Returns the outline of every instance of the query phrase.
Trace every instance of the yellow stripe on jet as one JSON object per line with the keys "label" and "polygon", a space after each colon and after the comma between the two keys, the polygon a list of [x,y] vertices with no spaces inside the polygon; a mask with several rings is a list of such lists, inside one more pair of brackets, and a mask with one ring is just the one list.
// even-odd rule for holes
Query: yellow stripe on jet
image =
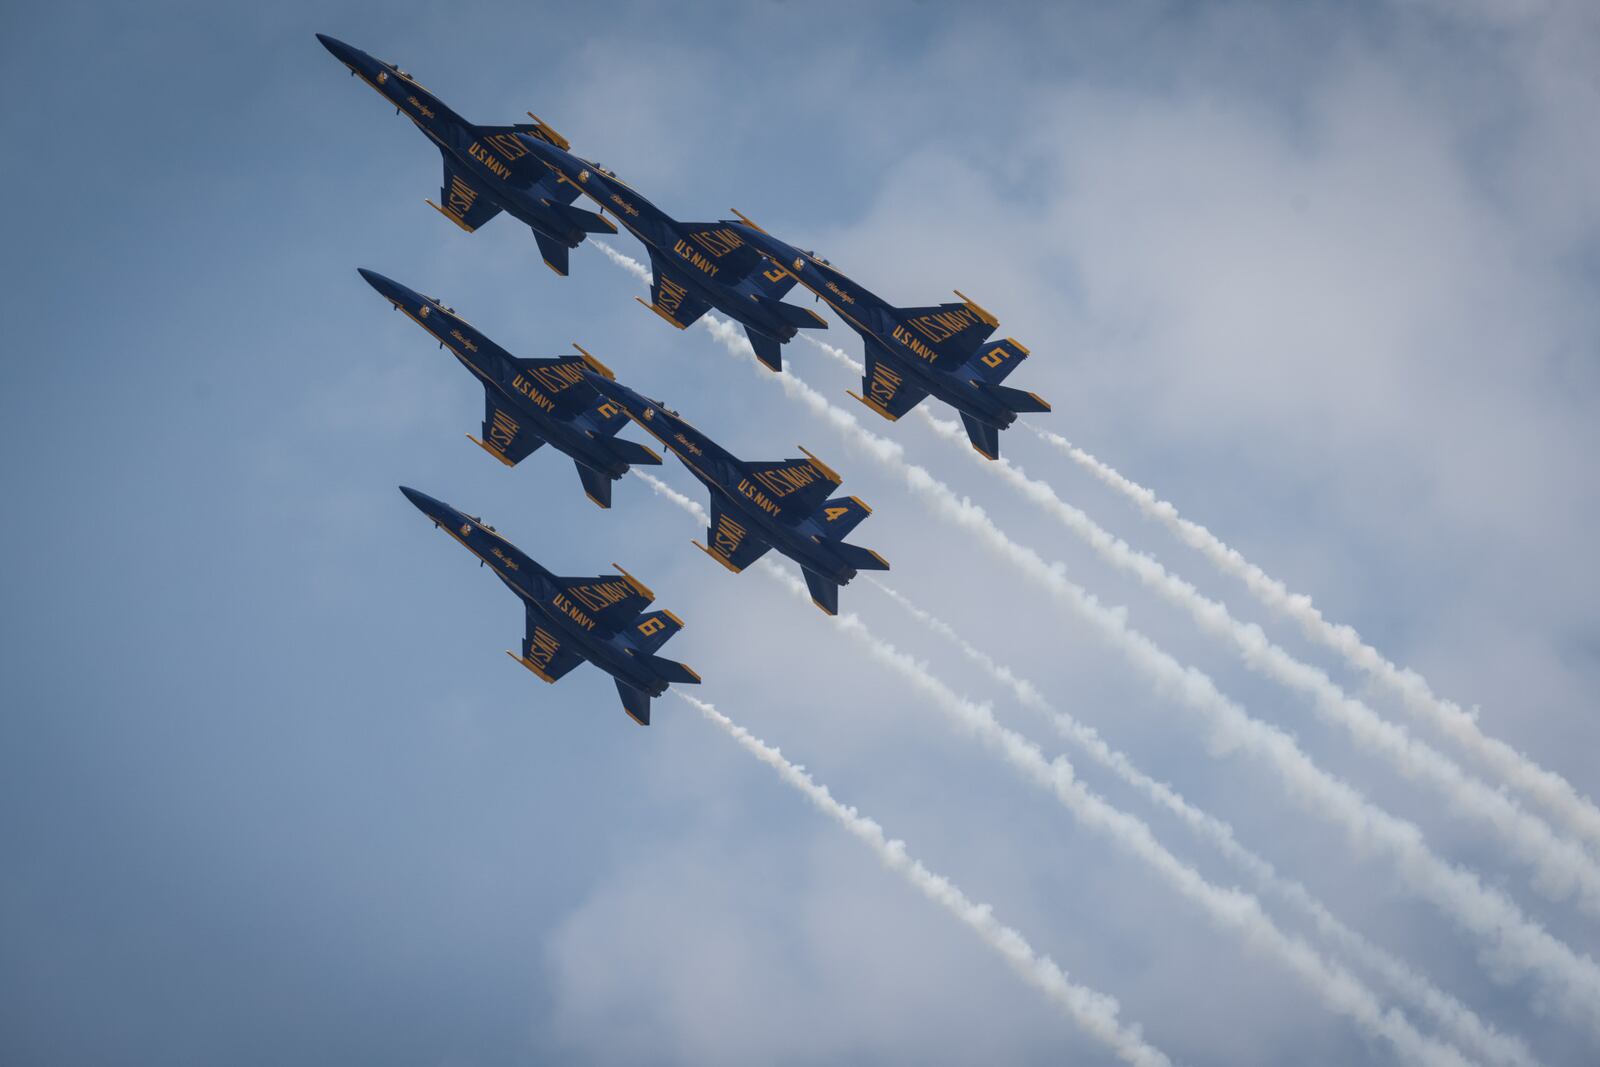
{"label": "yellow stripe on jet", "polygon": [[615,380],[615,374],[605,365],[580,345],[574,341],[573,346],[583,358],[585,362],[597,373],[609,380]]}
{"label": "yellow stripe on jet", "polygon": [[438,205],[431,200],[425,198],[425,203],[456,224],[459,228],[468,233],[473,233],[474,229],[466,225],[460,217],[448,210]]}
{"label": "yellow stripe on jet", "polygon": [[474,436],[469,433],[465,435],[468,439],[505,465],[509,467],[514,467],[515,463],[505,456],[502,452]]}

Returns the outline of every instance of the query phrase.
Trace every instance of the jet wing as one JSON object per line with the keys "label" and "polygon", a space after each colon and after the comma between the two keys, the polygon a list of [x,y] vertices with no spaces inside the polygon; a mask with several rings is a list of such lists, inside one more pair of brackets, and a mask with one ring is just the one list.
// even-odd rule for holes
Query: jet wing
{"label": "jet wing", "polygon": [[893,314],[896,325],[895,334],[915,350],[926,348],[934,353],[933,366],[940,369],[952,369],[968,360],[978,346],[997,329],[997,321],[985,313],[981,315],[969,303],[961,302],[933,306],[895,309]]}
{"label": "jet wing", "polygon": [[522,643],[522,654],[520,658],[509,652],[531,671],[547,682],[554,683],[579,664],[585,661],[585,657],[564,643],[560,637],[552,633],[543,626],[540,614],[530,605],[526,609],[526,635]]}
{"label": "jet wing", "polygon": [[620,574],[591,577],[554,578],[558,591],[552,598],[553,607],[581,625],[587,622],[593,623],[594,632],[607,635],[614,634],[634,620],[653,600],[653,592],[618,567]]}
{"label": "jet wing", "polygon": [[441,149],[444,171],[440,196],[443,205],[429,203],[467,232],[473,232],[498,214],[501,208]]}
{"label": "jet wing", "polygon": [[893,357],[888,357],[870,340],[865,347],[866,365],[862,381],[863,395],[849,394],[888,420],[895,421],[911,410],[927,396],[928,392],[917,385],[908,383],[894,365]]}
{"label": "jet wing", "polygon": [[583,370],[592,370],[593,366],[581,354],[546,358],[512,358],[520,372],[513,380],[513,388],[527,395],[529,388],[555,404],[557,414],[569,419],[594,405],[597,393],[583,377]]}
{"label": "jet wing", "polygon": [[745,525],[724,512],[718,497],[714,493],[711,502],[711,515],[707,538],[711,547],[692,542],[732,572],[738,573],[756,561],[773,547],[770,543],[750,533]]}
{"label": "jet wing", "polygon": [[546,442],[543,438],[526,425],[524,414],[508,407],[500,396],[486,386],[486,411],[482,427],[483,438],[467,437],[508,466],[514,466]]}
{"label": "jet wing", "polygon": [[835,472],[806,452],[804,457],[774,461],[751,461],[742,464],[750,479],[778,503],[780,519],[812,514],[842,481]]}
{"label": "jet wing", "polygon": [[711,309],[710,303],[690,294],[687,284],[652,247],[650,255],[653,278],[651,290],[651,304],[645,305],[679,329],[685,329]]}
{"label": "jet wing", "polygon": [[714,268],[713,280],[732,286],[751,274],[769,266],[764,258],[725,222],[708,222],[704,223],[680,223],[676,226],[683,238],[673,249],[685,258]]}

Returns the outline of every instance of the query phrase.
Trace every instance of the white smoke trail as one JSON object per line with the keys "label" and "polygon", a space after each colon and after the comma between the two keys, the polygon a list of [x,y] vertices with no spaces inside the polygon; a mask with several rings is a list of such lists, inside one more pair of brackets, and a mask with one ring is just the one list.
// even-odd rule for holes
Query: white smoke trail
{"label": "white smoke trail", "polygon": [[1160,562],[1109,533],[1080,509],[1062,500],[1048,483],[1029,477],[1021,467],[1004,457],[990,462],[967,447],[967,435],[959,425],[917,409],[934,432],[1021,493],[1089,545],[1107,563],[1134,576],[1173,605],[1187,612],[1201,630],[1232,644],[1247,666],[1286,686],[1310,696],[1319,715],[1342,728],[1363,749],[1391,763],[1403,776],[1429,784],[1446,799],[1452,811],[1476,821],[1499,836],[1507,855],[1532,868],[1535,888],[1552,900],[1562,900],[1576,893],[1580,907],[1591,915],[1600,914],[1600,867],[1577,843],[1557,836],[1547,823],[1521,808],[1513,799],[1466,772],[1454,760],[1347,694],[1323,670],[1299,660],[1268,638],[1261,627],[1236,620],[1222,603],[1204,596],[1192,584],[1167,571]]}
{"label": "white smoke trail", "polygon": [[[1391,858],[1404,884],[1485,943],[1480,956],[1492,976],[1507,983],[1524,974],[1537,977],[1551,1004],[1599,1036],[1600,969],[1525,916],[1507,895],[1484,885],[1474,874],[1439,857],[1428,847],[1418,827],[1375,806],[1348,784],[1317,767],[1286,732],[1249,716],[1200,670],[1182,665],[1150,639],[1128,625],[1122,611],[1107,607],[1067,578],[1061,563],[1048,564],[1032,549],[1012,541],[980,507],[961,497],[923,468],[906,460],[901,445],[872,433],[791,373],[772,373],[757,362],[746,340],[726,321],[709,314],[701,322],[730,353],[747,358],[765,380],[775,380],[781,388],[887,468],[901,475],[909,488],[943,518],[972,532],[987,549],[1032,579],[1091,625],[1161,692],[1211,723],[1214,756],[1238,749],[1261,759],[1279,778],[1287,794],[1309,812],[1341,823],[1353,845],[1363,851],[1379,850]],[[636,275],[649,276],[643,265],[594,241],[613,261],[627,261]]]}
{"label": "white smoke trail", "polygon": [[1536,1062],[1520,1039],[1501,1033],[1469,1008],[1393,955],[1338,920],[1304,885],[1277,872],[1273,865],[1238,842],[1230,824],[1195,807],[1170,787],[1139,770],[1125,754],[1108,745],[1095,729],[1053,706],[1034,685],[968,641],[949,624],[921,608],[890,586],[869,576],[868,581],[931,630],[952,643],[994,679],[1012,691],[1021,704],[1047,717],[1063,737],[1077,745],[1082,752],[1161,808],[1174,815],[1197,836],[1206,841],[1252,877],[1260,887],[1297,908],[1329,942],[1376,973],[1410,1003],[1433,1018],[1456,1042],[1489,1062],[1514,1067],[1532,1067]]}
{"label": "white smoke trail", "polygon": [[[1454,1049],[1420,1034],[1400,1012],[1386,1009],[1358,978],[1324,958],[1302,940],[1282,932],[1252,894],[1217,887],[1162,846],[1144,822],[1112,806],[1077,780],[1072,765],[1063,756],[1048,761],[1037,745],[998,723],[989,707],[966,700],[930,672],[926,666],[873,633],[855,614],[834,616],[832,622],[877,660],[891,668],[961,726],[973,732],[1026,779],[1052,793],[1080,823],[1107,836],[1115,844],[1146,863],[1176,891],[1202,908],[1221,927],[1238,933],[1247,944],[1268,949],[1313,989],[1329,1009],[1348,1017],[1367,1034],[1389,1041],[1405,1063],[1463,1064],[1468,1062]],[[784,584],[800,601],[810,603],[805,583],[780,566],[765,559],[758,565]]]}
{"label": "white smoke trail", "polygon": [[1059,435],[1024,423],[1030,431],[1064,452],[1096,478],[1134,502],[1144,514],[1157,520],[1225,573],[1240,580],[1263,605],[1298,623],[1307,637],[1331,649],[1396,692],[1407,709],[1436,728],[1509,785],[1543,805],[1592,848],[1600,848],[1600,809],[1562,776],[1544,768],[1512,746],[1482,733],[1474,713],[1434,693],[1424,676],[1394,664],[1366,642],[1352,626],[1329,622],[1308,596],[1291,592],[1282,582],[1271,577],[1203,526],[1180,515],[1176,507]]}
{"label": "white smoke trail", "polygon": [[810,774],[718,711],[714,706],[676,689],[672,690],[728,734],[756,758],[773,768],[782,780],[803,794],[811,803],[872,849],[886,867],[905,877],[914,887],[973,929],[989,947],[999,953],[1019,976],[1044,992],[1082,1028],[1112,1049],[1121,1060],[1139,1067],[1168,1067],[1168,1057],[1143,1039],[1139,1026],[1121,1024],[1116,999],[1075,983],[1049,957],[1039,955],[1017,930],[996,920],[989,905],[975,903],[946,878],[935,873],[907,854],[904,842],[888,838],[880,824],[834,798],[826,786],[816,783]]}
{"label": "white smoke trail", "polygon": [[[1241,932],[1249,943],[1269,946],[1323,998],[1330,1008],[1348,1016],[1369,1034],[1390,1040],[1407,1061],[1464,1064],[1457,1051],[1423,1037],[1397,1012],[1386,1012],[1375,996],[1347,971],[1322,959],[1309,945],[1280,931],[1253,896],[1216,887],[1160,845],[1144,822],[1114,808],[1079,782],[1064,757],[1048,762],[1038,746],[997,723],[990,709],[966,700],[928,672],[927,668],[870,631],[855,614],[844,614],[831,620],[878,660],[893,669],[960,724],[974,732],[1032,782],[1049,790],[1079,821],[1107,835],[1151,866],[1181,893],[1199,904],[1222,926]],[[707,519],[701,506],[651,475],[639,474],[655,491],[701,522]],[[756,566],[807,603],[811,597],[802,580],[768,558]],[[1526,1054],[1507,1062],[1528,1064]],[[1240,850],[1225,827],[1229,844]]]}

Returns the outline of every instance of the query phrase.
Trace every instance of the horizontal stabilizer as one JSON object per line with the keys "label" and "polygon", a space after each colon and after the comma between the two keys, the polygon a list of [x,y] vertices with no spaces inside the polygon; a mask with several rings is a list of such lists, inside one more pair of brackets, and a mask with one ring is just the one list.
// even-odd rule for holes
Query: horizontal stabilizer
{"label": "horizontal stabilizer", "polygon": [[624,462],[634,465],[659,465],[663,462],[661,456],[645,445],[626,439],[616,438],[611,441],[611,450]]}
{"label": "horizontal stabilizer", "polygon": [[961,418],[973,447],[977,451],[987,459],[994,460],[999,459],[999,432],[996,427],[982,422],[963,412]]}
{"label": "horizontal stabilizer", "polygon": [[646,693],[619,679],[615,679],[615,683],[625,711],[640,725],[649,725],[651,697]]}
{"label": "horizontal stabilizer", "polygon": [[833,540],[840,540],[846,536],[866,517],[871,513],[871,509],[857,498],[852,496],[831,499],[824,502],[816,516],[823,529],[823,535]]}
{"label": "horizontal stabilizer", "polygon": [[851,567],[857,570],[873,570],[886,571],[890,569],[890,564],[874,551],[856,545],[839,542],[832,545],[833,550]]}
{"label": "horizontal stabilizer", "polygon": [[771,312],[782,321],[796,329],[805,329],[809,328],[826,329],[828,325],[826,320],[807,307],[787,303],[780,300],[764,300],[759,303],[764,309]]}
{"label": "horizontal stabilizer", "polygon": [[1032,392],[1003,386],[992,385],[984,387],[985,391],[994,396],[1012,411],[1020,413],[1033,412],[1048,412],[1052,409],[1049,403]]}
{"label": "horizontal stabilizer", "polygon": [[651,656],[646,660],[652,670],[660,677],[668,682],[684,684],[701,684],[701,677],[685,664],[658,656]]}
{"label": "horizontal stabilizer", "polygon": [[574,207],[570,205],[551,202],[544,205],[555,215],[573,228],[586,233],[611,234],[617,233],[615,225],[598,213]]}
{"label": "horizontal stabilizer", "polygon": [[581,462],[575,461],[575,465],[586,495],[593,503],[604,509],[610,509],[612,500],[612,480],[609,475],[587,466]]}
{"label": "horizontal stabilizer", "polygon": [[803,567],[802,572],[813,602],[817,607],[830,616],[837,615],[839,584]]}
{"label": "horizontal stabilizer", "polygon": [[782,353],[780,341],[747,325],[746,330],[747,336],[757,358],[763,365],[776,372],[782,372]]}
{"label": "horizontal stabilizer", "polygon": [[534,235],[544,262],[557,274],[564,277],[568,275],[569,247],[566,243],[534,230]]}

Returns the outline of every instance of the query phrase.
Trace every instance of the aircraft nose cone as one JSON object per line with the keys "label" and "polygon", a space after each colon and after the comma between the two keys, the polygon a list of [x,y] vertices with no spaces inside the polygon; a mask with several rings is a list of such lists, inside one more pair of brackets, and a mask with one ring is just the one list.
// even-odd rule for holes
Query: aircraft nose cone
{"label": "aircraft nose cone", "polygon": [[326,34],[316,33],[316,38],[330,53],[343,62],[349,63],[354,51],[351,47],[336,39]]}
{"label": "aircraft nose cone", "polygon": [[448,505],[419,491],[400,485],[400,490],[413,505],[436,523],[442,523],[447,524],[453,522],[454,512]]}
{"label": "aircraft nose cone", "polygon": [[358,268],[358,273],[370,286],[385,296],[390,296],[399,288],[393,281],[374,271],[364,268]]}

